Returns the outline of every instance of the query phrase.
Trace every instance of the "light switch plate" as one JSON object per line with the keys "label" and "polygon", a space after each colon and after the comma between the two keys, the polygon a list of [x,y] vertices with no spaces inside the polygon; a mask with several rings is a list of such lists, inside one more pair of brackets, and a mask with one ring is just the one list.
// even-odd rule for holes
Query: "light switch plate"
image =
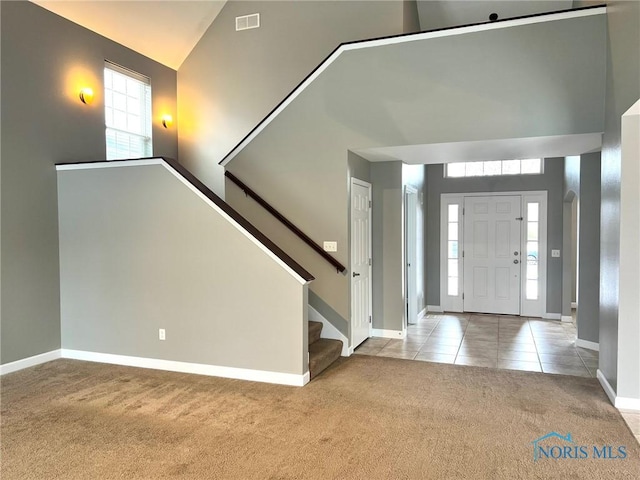
{"label": "light switch plate", "polygon": [[552,249],[551,253],[552,255],[552,257],[560,257],[560,250],[558,249]]}
{"label": "light switch plate", "polygon": [[324,241],[323,243],[323,247],[324,251],[329,252],[337,252],[337,242],[335,241]]}

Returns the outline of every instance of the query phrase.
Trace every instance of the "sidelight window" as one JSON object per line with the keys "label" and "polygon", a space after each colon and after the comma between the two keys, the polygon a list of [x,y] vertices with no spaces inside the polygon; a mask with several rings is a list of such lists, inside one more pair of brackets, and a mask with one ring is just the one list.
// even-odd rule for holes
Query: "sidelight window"
{"label": "sidelight window", "polygon": [[526,265],[525,298],[528,300],[537,300],[539,297],[539,274],[540,218],[540,204],[537,202],[526,203],[526,210],[527,214],[526,223]]}

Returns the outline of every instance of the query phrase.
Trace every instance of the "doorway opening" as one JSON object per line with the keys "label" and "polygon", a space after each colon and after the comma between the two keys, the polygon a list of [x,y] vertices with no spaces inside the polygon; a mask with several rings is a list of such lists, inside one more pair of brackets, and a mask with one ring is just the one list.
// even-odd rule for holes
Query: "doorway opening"
{"label": "doorway opening", "polygon": [[441,305],[444,311],[518,315],[534,317],[545,317],[546,296],[547,192],[530,192],[446,194],[441,195]]}

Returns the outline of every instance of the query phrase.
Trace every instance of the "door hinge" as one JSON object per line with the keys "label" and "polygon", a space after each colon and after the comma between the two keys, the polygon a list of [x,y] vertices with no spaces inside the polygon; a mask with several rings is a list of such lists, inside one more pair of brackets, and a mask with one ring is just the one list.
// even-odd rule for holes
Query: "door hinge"
{"label": "door hinge", "polygon": [[373,316],[369,315],[369,323],[372,323],[372,317]]}
{"label": "door hinge", "polygon": [[465,214],[465,207],[463,207],[462,212],[463,217]]}
{"label": "door hinge", "polygon": [[372,202],[370,199],[368,203],[369,207],[370,209],[372,206]]}
{"label": "door hinge", "polygon": [[372,260],[370,257],[368,260],[368,265],[371,266],[372,264]]}
{"label": "door hinge", "polygon": [[462,252],[462,256],[464,259],[465,254],[464,249]]}
{"label": "door hinge", "polygon": [[464,293],[462,293],[462,298],[464,301]]}
{"label": "door hinge", "polygon": [[523,217],[516,217],[515,220],[522,221],[523,221]]}

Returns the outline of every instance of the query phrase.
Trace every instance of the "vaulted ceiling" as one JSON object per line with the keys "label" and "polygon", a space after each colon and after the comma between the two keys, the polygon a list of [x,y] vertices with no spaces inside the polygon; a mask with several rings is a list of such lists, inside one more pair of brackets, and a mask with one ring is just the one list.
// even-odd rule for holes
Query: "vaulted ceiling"
{"label": "vaulted ceiling", "polygon": [[105,1],[67,0],[63,1],[31,0],[35,3],[57,14],[136,51],[169,67],[177,70],[219,13],[227,0],[215,0],[199,1],[185,0]]}

